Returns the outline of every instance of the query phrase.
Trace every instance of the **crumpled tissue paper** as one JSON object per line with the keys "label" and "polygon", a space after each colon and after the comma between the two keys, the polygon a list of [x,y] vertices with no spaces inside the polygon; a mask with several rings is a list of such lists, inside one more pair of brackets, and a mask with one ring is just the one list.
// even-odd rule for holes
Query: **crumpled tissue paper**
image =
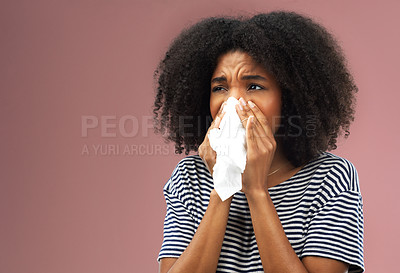
{"label": "crumpled tissue paper", "polygon": [[217,155],[215,164],[213,168],[213,175],[214,187],[223,202],[224,201],[242,189],[242,178],[241,174],[244,172],[246,164],[246,132],[236,111],[235,106],[239,101],[233,97],[229,97],[227,103],[224,107],[225,113],[218,128],[211,129],[209,133],[209,140],[211,148],[215,151]]}

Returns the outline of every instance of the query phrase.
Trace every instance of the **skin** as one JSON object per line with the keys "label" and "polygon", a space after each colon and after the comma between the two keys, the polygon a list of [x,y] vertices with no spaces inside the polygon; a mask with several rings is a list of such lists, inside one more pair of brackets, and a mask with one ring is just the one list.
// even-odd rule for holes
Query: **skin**
{"label": "skin", "polygon": [[[267,189],[284,181],[299,171],[302,167],[295,168],[280,151],[279,145],[273,136],[280,126],[281,100],[281,92],[276,81],[262,66],[257,63],[247,54],[241,51],[231,51],[221,56],[212,78],[211,87],[210,109],[214,120],[209,130],[218,127],[223,116],[223,104],[231,95],[240,100],[240,104],[236,108],[243,125],[246,129],[247,155],[247,162],[242,181],[243,185],[242,190],[247,197],[254,230],[264,272],[310,272],[339,273],[348,272],[348,265],[340,261],[322,257],[308,256],[300,260],[295,253],[285,234]],[[214,189],[210,196],[210,201],[205,214],[190,244],[179,258],[161,258],[159,272],[215,272],[216,270],[227,223],[232,197],[222,202]],[[215,162],[216,154],[210,147],[207,135],[199,149],[199,154],[211,172]],[[278,172],[268,176],[268,174],[279,168]],[[262,77],[243,77],[257,75]]]}

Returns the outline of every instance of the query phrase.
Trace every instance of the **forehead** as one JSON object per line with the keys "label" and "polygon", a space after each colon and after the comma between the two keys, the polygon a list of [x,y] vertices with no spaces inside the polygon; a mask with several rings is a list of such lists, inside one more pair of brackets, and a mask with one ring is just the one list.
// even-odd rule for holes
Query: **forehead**
{"label": "forehead", "polygon": [[214,74],[220,73],[226,70],[240,70],[241,73],[248,72],[257,72],[261,73],[262,72],[266,73],[267,72],[262,65],[257,62],[247,53],[242,51],[237,50],[235,51],[231,51],[226,53],[222,55],[218,58],[217,65],[215,69]]}

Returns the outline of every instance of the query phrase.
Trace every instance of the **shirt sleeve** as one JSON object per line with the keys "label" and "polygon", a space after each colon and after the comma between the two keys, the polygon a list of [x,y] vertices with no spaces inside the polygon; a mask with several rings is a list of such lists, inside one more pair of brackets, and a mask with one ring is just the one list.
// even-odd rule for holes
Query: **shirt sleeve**
{"label": "shirt sleeve", "polygon": [[184,251],[191,241],[195,233],[195,225],[194,221],[183,202],[167,187],[164,187],[164,195],[166,202],[167,206],[167,210],[166,215],[164,222],[163,238],[163,242],[157,260],[159,262],[161,258],[169,257],[173,257],[178,258]]}
{"label": "shirt sleeve", "polygon": [[329,199],[318,211],[311,221],[306,235],[304,247],[302,251],[301,257],[308,256],[319,256],[338,260],[349,264],[349,272],[364,272],[363,247],[363,202],[360,192],[354,191],[344,191]]}

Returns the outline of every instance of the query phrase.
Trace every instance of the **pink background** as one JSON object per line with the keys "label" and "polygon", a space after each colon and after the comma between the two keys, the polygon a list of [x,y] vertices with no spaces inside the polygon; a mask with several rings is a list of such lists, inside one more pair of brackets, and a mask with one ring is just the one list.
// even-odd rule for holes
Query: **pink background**
{"label": "pink background", "polygon": [[[340,148],[333,152],[352,161],[358,170],[364,202],[365,224],[365,261],[367,272],[397,272],[399,237],[398,203],[396,199],[400,189],[399,182],[394,175],[399,166],[397,159],[399,124],[399,59],[400,38],[398,34],[400,5],[398,1],[326,1],[306,0],[268,1],[210,0],[199,2],[181,0],[157,1],[94,0],[72,1],[9,1],[0,3],[1,87],[0,105],[1,131],[0,211],[0,272],[9,273],[35,272],[46,273],[156,272],[158,268],[156,258],[161,244],[165,205],[161,189],[182,155],[175,155],[171,145],[166,147],[160,136],[153,135],[149,121],[153,96],[152,73],[168,45],[184,26],[191,24],[203,17],[222,14],[240,14],[285,9],[302,12],[322,23],[337,37],[345,51],[359,89],[356,120],[352,127],[350,139],[339,141]],[[82,136],[82,119],[86,116],[91,116],[99,121],[99,125],[87,130],[88,136]],[[101,145],[112,149],[96,155],[92,146]],[[127,119],[125,130],[118,129],[119,123]],[[131,145],[136,150],[123,154],[125,147]],[[82,154],[83,145],[88,145],[89,154]],[[125,136],[124,131],[137,132],[132,136]]]}

